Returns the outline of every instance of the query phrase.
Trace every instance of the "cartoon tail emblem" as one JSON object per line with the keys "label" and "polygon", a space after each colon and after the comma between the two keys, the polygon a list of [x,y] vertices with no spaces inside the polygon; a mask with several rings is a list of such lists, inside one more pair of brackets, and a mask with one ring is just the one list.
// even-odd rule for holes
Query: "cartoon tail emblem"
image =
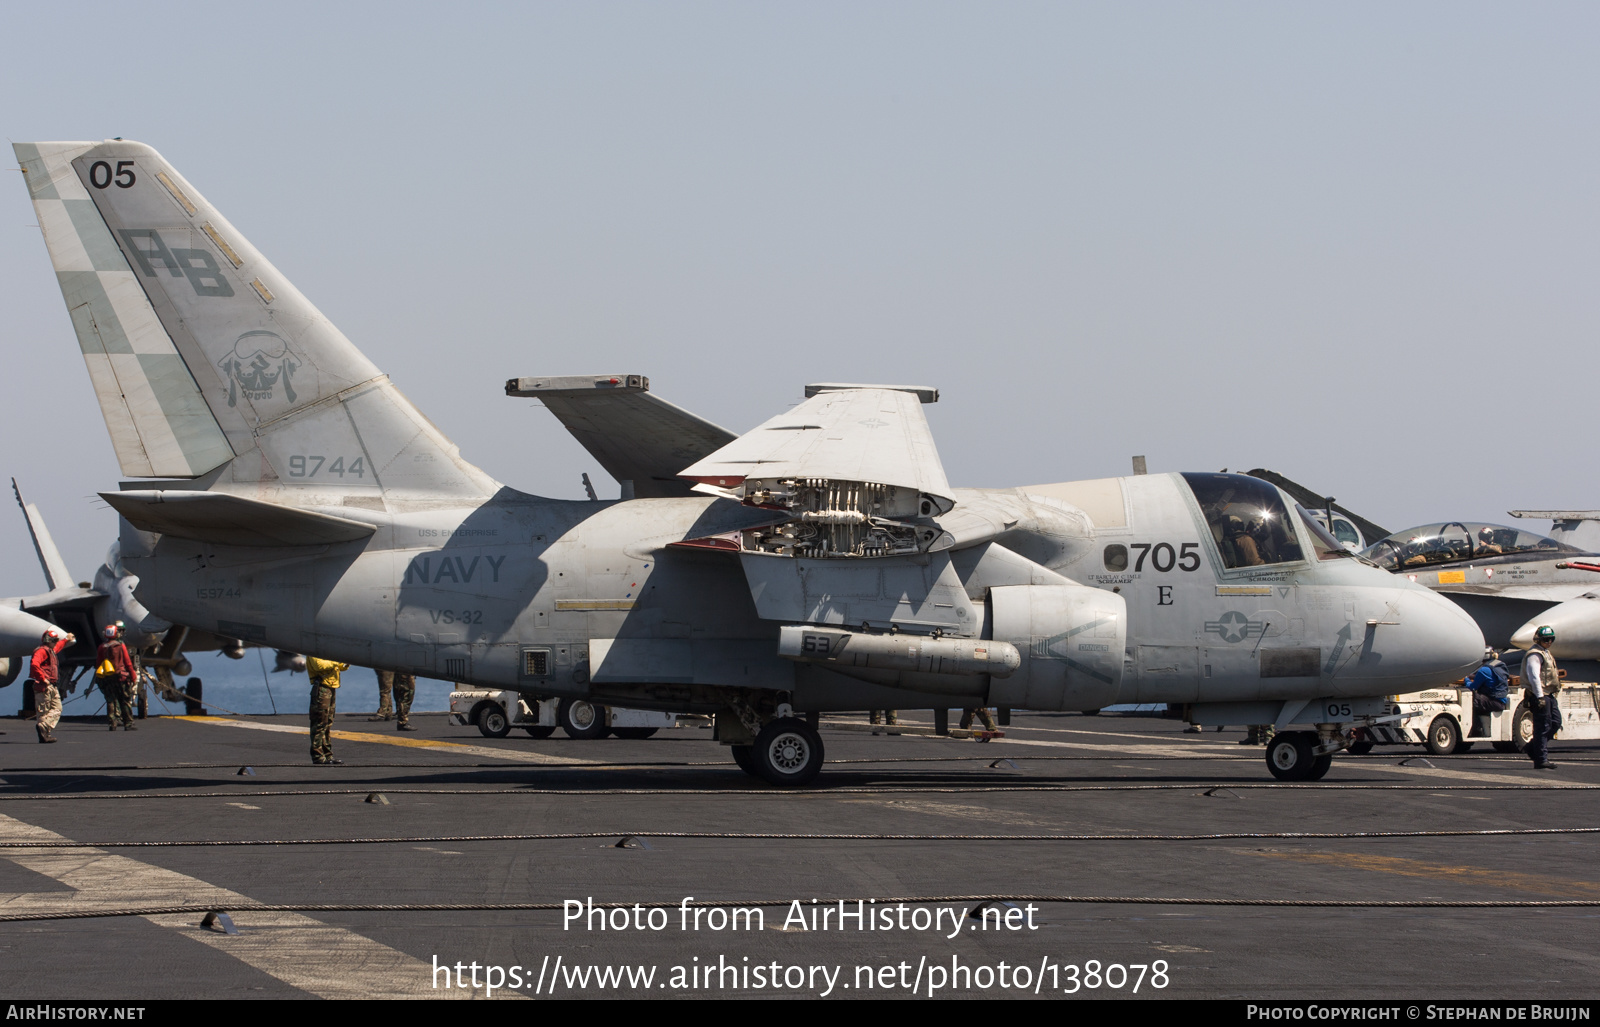
{"label": "cartoon tail emblem", "polygon": [[292,385],[293,375],[300,365],[289,352],[287,342],[275,333],[263,330],[252,330],[240,336],[231,352],[219,363],[228,381],[228,406],[236,406],[241,389],[249,400],[270,400],[274,389],[281,379],[285,399],[292,404],[298,399]]}

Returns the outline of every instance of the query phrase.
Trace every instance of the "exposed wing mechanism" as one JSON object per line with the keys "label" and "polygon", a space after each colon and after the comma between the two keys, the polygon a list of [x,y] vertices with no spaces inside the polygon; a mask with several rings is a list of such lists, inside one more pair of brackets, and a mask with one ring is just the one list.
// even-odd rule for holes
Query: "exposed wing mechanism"
{"label": "exposed wing mechanism", "polygon": [[831,385],[807,386],[807,400],[761,425],[679,472],[704,491],[789,514],[789,519],[767,531],[745,534],[745,550],[773,555],[830,559],[905,556],[930,551],[944,534],[933,518],[952,509],[954,500],[920,404],[937,399],[937,391],[927,387]]}
{"label": "exposed wing mechanism", "polygon": [[248,546],[309,546],[362,540],[375,532],[375,525],[329,514],[257,501],[224,493],[189,491],[145,491],[101,493],[101,497],[138,530],[221,545]]}
{"label": "exposed wing mechanism", "polygon": [[649,393],[649,379],[639,374],[515,378],[507,381],[506,395],[538,399],[623,487],[623,498],[685,497],[693,494],[691,485],[678,475],[684,468],[736,440],[735,434]]}

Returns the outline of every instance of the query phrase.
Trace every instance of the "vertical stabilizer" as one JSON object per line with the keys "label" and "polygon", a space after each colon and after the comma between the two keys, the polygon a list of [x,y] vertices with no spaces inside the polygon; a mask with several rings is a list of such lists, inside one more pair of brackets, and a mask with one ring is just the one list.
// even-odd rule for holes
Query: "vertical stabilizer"
{"label": "vertical stabilizer", "polygon": [[[132,476],[196,477],[219,468],[215,484],[336,485],[355,494],[393,490],[485,494],[495,484],[461,459],[452,444],[398,392],[391,382],[153,148],[133,141],[111,140],[98,143],[35,143],[16,146],[123,468]],[[119,371],[131,352],[143,368],[147,353],[174,365],[170,372],[130,391]],[[157,452],[152,441],[164,429],[176,441]],[[103,354],[116,374],[96,373]]]}
{"label": "vertical stabilizer", "polygon": [[1588,552],[1600,552],[1600,510],[1515,510],[1507,512],[1514,518],[1549,518],[1552,522],[1549,537]]}
{"label": "vertical stabilizer", "polygon": [[33,543],[50,591],[72,587],[77,583],[68,570],[51,536],[37,507],[24,501],[15,478],[11,481],[14,494],[27,522]]}
{"label": "vertical stabilizer", "polygon": [[234,455],[189,370],[164,328],[72,165],[72,160],[93,147],[88,143],[17,144],[15,148],[121,469],[130,477],[193,477],[215,468]]}

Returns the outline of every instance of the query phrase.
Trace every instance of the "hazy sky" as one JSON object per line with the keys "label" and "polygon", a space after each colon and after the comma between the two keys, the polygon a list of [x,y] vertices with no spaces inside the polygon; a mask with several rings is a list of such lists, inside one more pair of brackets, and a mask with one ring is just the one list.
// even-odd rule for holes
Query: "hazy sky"
{"label": "hazy sky", "polygon": [[[0,119],[11,141],[129,137],[155,145],[477,462],[506,485],[576,498],[585,469],[613,496],[617,488],[545,410],[501,392],[508,376],[563,373],[643,372],[660,395],[740,432],[798,400],[806,381],[927,382],[944,393],[929,415],[953,484],[1006,485],[1127,474],[1131,454],[1148,454],[1151,470],[1271,467],[1323,490],[1392,529],[1447,518],[1502,520],[1512,506],[1600,507],[1594,423],[1600,258],[1600,5],[1525,3],[601,3],[561,4],[6,4]],[[20,175],[0,187],[0,336],[7,389],[2,467],[46,513],[74,572],[87,578],[114,536],[115,518],[95,496],[120,477]],[[43,587],[19,512],[0,513],[0,595]]]}

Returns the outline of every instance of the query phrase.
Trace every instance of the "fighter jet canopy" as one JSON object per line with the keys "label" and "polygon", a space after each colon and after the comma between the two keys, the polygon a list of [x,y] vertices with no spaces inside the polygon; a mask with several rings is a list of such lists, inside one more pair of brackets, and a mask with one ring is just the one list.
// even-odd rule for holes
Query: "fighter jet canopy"
{"label": "fighter jet canopy", "polygon": [[1502,525],[1474,522],[1445,522],[1415,527],[1390,535],[1367,549],[1361,555],[1376,564],[1392,571],[1522,553],[1536,554],[1542,557],[1582,551],[1548,537]]}

